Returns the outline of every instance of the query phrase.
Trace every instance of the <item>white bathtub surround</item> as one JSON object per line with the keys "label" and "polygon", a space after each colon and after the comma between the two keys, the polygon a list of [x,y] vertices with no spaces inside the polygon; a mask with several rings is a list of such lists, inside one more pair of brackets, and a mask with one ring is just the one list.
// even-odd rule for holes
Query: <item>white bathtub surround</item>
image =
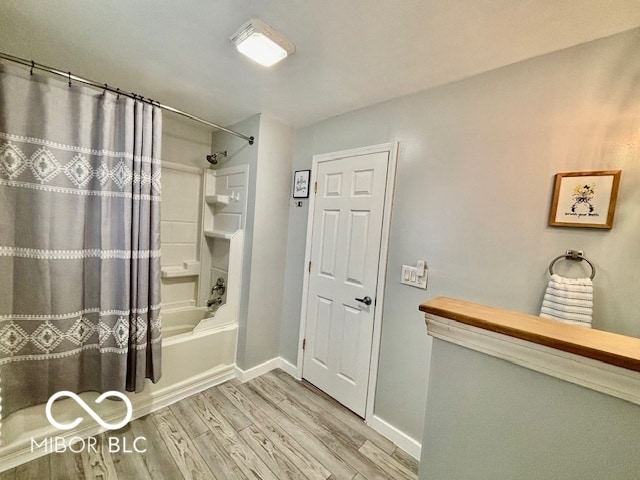
{"label": "white bathtub surround", "polygon": [[247,165],[214,170],[203,169],[202,224],[201,250],[200,254],[203,275],[199,290],[199,305],[205,305],[211,294],[211,289],[220,277],[224,279],[226,291],[222,296],[223,303],[216,314],[227,316],[237,322],[241,290],[244,240],[247,213],[247,189],[249,170]]}
{"label": "white bathtub surround", "polygon": [[177,266],[161,267],[161,274],[162,278],[194,277],[200,275],[200,262],[195,260],[182,262],[182,266]]}
{"label": "white bathtub surround", "polygon": [[238,317],[242,277],[242,259],[244,236],[244,230],[238,230],[231,235],[229,242],[229,248],[228,271],[226,272],[213,267],[212,284],[215,283],[215,279],[219,274],[225,279],[226,289],[224,296],[224,302],[215,311],[214,315],[205,318],[193,329],[197,331],[208,328],[212,325],[238,323]]}
{"label": "white bathtub surround", "polygon": [[[213,324],[237,322],[238,306],[242,279],[243,235],[246,213],[246,187],[248,176],[248,165],[217,170],[195,168],[169,162],[163,162],[166,187],[163,193],[162,228],[162,262],[163,308],[166,313],[204,306],[211,295],[211,288],[221,276],[224,280],[226,290],[222,297],[222,303],[215,313],[225,318],[216,320]],[[202,318],[213,316],[194,313]],[[204,323],[199,325],[198,329],[206,328]]]}
{"label": "white bathtub surround", "polygon": [[163,187],[161,211],[161,241],[162,301],[163,311],[193,307],[197,305],[197,293],[201,268],[199,259],[200,219],[202,180],[202,170],[185,165],[162,160]]}

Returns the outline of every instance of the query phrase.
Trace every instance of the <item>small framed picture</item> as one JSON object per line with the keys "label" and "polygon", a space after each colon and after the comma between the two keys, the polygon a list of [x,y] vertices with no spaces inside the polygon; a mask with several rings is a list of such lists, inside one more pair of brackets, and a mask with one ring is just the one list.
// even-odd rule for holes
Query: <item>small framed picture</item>
{"label": "small framed picture", "polygon": [[302,170],[298,171],[295,171],[294,176],[293,194],[293,198],[308,198],[309,196],[310,170]]}
{"label": "small framed picture", "polygon": [[608,170],[606,171],[571,172],[556,174],[554,190],[549,220],[549,225],[554,226],[610,229],[612,228],[621,174],[621,170]]}

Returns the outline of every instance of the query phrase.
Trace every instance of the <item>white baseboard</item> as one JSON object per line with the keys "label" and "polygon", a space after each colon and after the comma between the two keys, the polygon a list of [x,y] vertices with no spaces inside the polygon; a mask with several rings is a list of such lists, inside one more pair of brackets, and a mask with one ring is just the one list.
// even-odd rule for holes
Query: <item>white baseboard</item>
{"label": "white baseboard", "polygon": [[282,357],[278,357],[277,360],[278,367],[291,376],[297,380],[302,380],[298,374],[298,368],[294,365]]}
{"label": "white baseboard", "polygon": [[390,440],[403,450],[414,458],[419,461],[421,454],[421,443],[410,437],[406,434],[374,414],[371,419],[367,422],[369,426],[385,437]]}
{"label": "white baseboard", "polygon": [[244,383],[271,371],[279,368],[290,375],[297,380],[301,380],[298,374],[298,367],[281,357],[277,357],[243,371],[237,365],[235,369],[237,379]]}
{"label": "white baseboard", "polygon": [[247,370],[243,370],[236,366],[235,369],[237,379],[244,383],[273,370],[279,368],[297,380],[301,380],[297,373],[297,367],[281,357],[276,357]]}
{"label": "white baseboard", "polygon": [[[132,420],[136,419],[168,406],[190,396],[234,378],[234,365],[225,365],[207,371],[202,374],[183,382],[151,392],[147,392],[131,397],[133,409]],[[0,472],[10,469],[40,457],[48,453],[45,449],[32,450],[30,441],[22,445],[12,445],[10,451],[8,446],[0,450],[0,457],[1,461]],[[38,430],[38,437],[62,437],[66,438],[79,437],[84,439],[95,436],[105,431],[105,429],[95,424],[88,427],[82,427],[64,434],[52,426]],[[107,417],[105,421],[112,421],[119,417],[113,418]]]}
{"label": "white baseboard", "polygon": [[243,370],[236,366],[235,368],[236,378],[244,383],[264,374],[276,368],[279,368],[279,357],[276,357],[261,364],[251,368],[247,370]]}

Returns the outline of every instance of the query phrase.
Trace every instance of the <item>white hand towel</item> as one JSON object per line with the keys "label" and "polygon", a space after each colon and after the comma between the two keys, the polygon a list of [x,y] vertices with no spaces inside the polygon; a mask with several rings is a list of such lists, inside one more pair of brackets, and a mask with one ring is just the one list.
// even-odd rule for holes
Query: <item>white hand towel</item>
{"label": "white hand towel", "polygon": [[567,278],[553,273],[550,279],[545,293],[540,313],[541,317],[562,321],[566,323],[583,326],[591,328],[593,303],[593,285],[590,278]]}

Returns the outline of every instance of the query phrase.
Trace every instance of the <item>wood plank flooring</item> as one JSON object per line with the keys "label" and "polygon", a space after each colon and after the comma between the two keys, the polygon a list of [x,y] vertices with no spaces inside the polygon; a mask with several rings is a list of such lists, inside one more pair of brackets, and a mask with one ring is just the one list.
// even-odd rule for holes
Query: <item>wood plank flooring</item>
{"label": "wood plank flooring", "polygon": [[[0,480],[54,479],[147,480],[213,479],[218,480],[241,480],[252,479],[275,480],[291,479],[308,480],[368,480],[383,479],[404,480],[417,479],[417,461],[370,428],[358,417],[321,391],[306,382],[299,382],[280,370],[276,370],[243,384],[233,380],[134,421],[120,430],[103,434],[98,437],[95,451],[54,453],[0,474]],[[109,437],[117,437],[120,445],[126,444],[130,452],[109,452]],[[147,449],[143,454],[132,451],[134,439],[142,436],[147,440],[137,446]]]}

